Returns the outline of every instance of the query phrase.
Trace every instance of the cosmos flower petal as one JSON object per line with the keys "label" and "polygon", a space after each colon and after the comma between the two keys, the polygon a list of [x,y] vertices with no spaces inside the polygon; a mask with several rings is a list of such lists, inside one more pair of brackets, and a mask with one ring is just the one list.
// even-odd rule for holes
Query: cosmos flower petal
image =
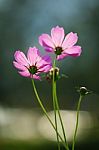
{"label": "cosmos flower petal", "polygon": [[43,65],[50,64],[51,66],[51,60],[50,56],[46,55],[45,57],[44,55],[40,61],[39,60],[37,64],[38,66],[39,67]]}
{"label": "cosmos flower petal", "polygon": [[18,71],[20,75],[26,77],[30,77],[30,74],[28,70],[24,70],[26,71]]}
{"label": "cosmos flower petal", "polygon": [[57,48],[58,45],[59,46],[61,46],[64,38],[64,29],[61,27],[57,26],[54,28],[52,28],[51,33],[52,40]]}
{"label": "cosmos flower petal", "polygon": [[40,60],[37,64],[37,65],[39,69],[38,71],[43,72],[48,72],[52,66],[52,64],[50,56],[46,55],[47,56],[43,56],[42,59],[43,60]]}
{"label": "cosmos flower petal", "polygon": [[41,34],[43,35],[39,36],[39,42],[41,46],[43,46],[46,51],[51,52],[53,51],[53,49],[55,46],[51,38],[48,34]]}
{"label": "cosmos flower petal", "polygon": [[48,55],[46,55],[42,57],[42,60],[46,61],[47,63],[51,63],[51,57]]}
{"label": "cosmos flower petal", "polygon": [[63,49],[65,49],[71,47],[76,44],[76,43],[78,39],[78,37],[76,33],[71,32],[68,34],[67,35],[64,40],[62,45]]}
{"label": "cosmos flower petal", "polygon": [[39,71],[42,72],[48,72],[52,67],[52,66],[48,64],[49,65],[46,65],[40,68]]}
{"label": "cosmos flower petal", "polygon": [[28,65],[28,61],[24,53],[20,51],[16,51],[14,55],[16,61],[20,64],[26,66]]}
{"label": "cosmos flower petal", "polygon": [[34,74],[34,75],[31,74],[27,71],[19,71],[19,73],[21,76],[33,78],[39,80],[40,80],[40,76]]}
{"label": "cosmos flower petal", "polygon": [[73,46],[73,47],[66,49],[63,51],[69,55],[76,57],[76,56],[80,56],[80,55],[82,51],[81,47],[79,46]]}
{"label": "cosmos flower petal", "polygon": [[13,60],[13,64],[17,69],[22,70],[26,70],[28,69],[24,66],[14,61]]}
{"label": "cosmos flower petal", "polygon": [[47,55],[45,56],[43,56],[42,59],[43,62],[41,63],[45,64],[48,63],[46,64],[50,63],[51,65],[51,57]]}
{"label": "cosmos flower petal", "polygon": [[36,61],[37,57],[38,59],[39,54],[39,50],[35,47],[29,47],[27,54],[27,57],[30,65],[35,65]]}
{"label": "cosmos flower petal", "polygon": [[69,55],[65,53],[61,53],[63,54],[57,56],[57,60],[61,60],[68,56]]}
{"label": "cosmos flower petal", "polygon": [[37,80],[40,80],[42,78],[40,76],[36,75],[32,75],[31,78],[33,78]]}

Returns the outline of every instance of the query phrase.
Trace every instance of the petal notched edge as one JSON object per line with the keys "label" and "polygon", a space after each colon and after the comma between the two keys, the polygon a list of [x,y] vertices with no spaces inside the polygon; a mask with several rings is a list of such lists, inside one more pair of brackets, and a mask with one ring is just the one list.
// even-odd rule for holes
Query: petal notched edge
{"label": "petal notched edge", "polygon": [[54,43],[56,47],[59,46],[61,46],[64,38],[65,33],[64,35],[64,29],[62,27],[56,26],[57,27],[52,28],[51,32],[51,36]]}
{"label": "petal notched edge", "polygon": [[72,57],[80,56],[82,51],[81,46],[73,46],[73,47],[66,49],[65,52],[66,53],[69,55],[74,56]]}
{"label": "petal notched edge", "polygon": [[43,35],[39,36],[39,41],[40,45],[44,47],[45,49],[46,50],[50,52],[52,52],[52,51],[54,48],[55,47],[53,42],[51,38],[48,34],[41,34]]}
{"label": "petal notched edge", "polygon": [[16,66],[14,67],[20,70],[26,70],[28,69],[24,66],[20,64],[15,61],[13,61],[13,65]]}
{"label": "petal notched edge", "polygon": [[30,65],[35,65],[35,63],[38,56],[39,58],[39,50],[35,47],[29,47],[27,54],[27,57]]}
{"label": "petal notched edge", "polygon": [[15,59],[19,64],[27,66],[28,65],[28,61],[24,53],[20,51],[17,51],[14,53],[14,57]]}
{"label": "petal notched edge", "polygon": [[63,49],[65,49],[73,46],[77,43],[78,39],[77,33],[75,33],[71,32],[67,34],[64,40],[62,45]]}

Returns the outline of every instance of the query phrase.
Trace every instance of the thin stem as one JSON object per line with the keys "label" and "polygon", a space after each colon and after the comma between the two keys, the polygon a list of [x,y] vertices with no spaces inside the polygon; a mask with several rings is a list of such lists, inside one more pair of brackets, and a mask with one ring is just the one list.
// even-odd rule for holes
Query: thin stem
{"label": "thin stem", "polygon": [[79,115],[80,107],[83,96],[82,97],[81,93],[78,101],[77,110],[76,123],[74,135],[73,140],[72,146],[72,150],[74,150],[76,138],[78,126],[79,121],[78,123],[79,117]]}
{"label": "thin stem", "polygon": [[55,92],[54,86],[55,88],[54,84],[55,86],[55,68],[54,70],[55,66],[55,61],[54,59],[53,68],[53,77],[52,86],[52,90],[53,102],[54,114],[55,118],[55,122],[56,132],[57,142],[58,146],[58,150],[60,150],[60,146],[58,133],[57,122],[57,118],[56,109],[58,108],[56,108],[55,95],[54,91]]}
{"label": "thin stem", "polygon": [[68,144],[67,141],[64,127],[62,119],[60,112],[60,110],[57,97],[57,93],[56,90],[57,92],[56,87],[56,81],[54,85],[55,87],[54,86],[55,94],[55,100],[58,113],[61,125],[63,133],[64,139],[66,144],[67,150],[69,150]]}
{"label": "thin stem", "polygon": [[[37,99],[39,104],[47,118],[55,131],[56,131],[56,128],[48,115],[46,110],[42,103],[37,91],[33,78],[32,80],[32,85]],[[63,144],[66,149],[66,146],[63,139],[62,139],[61,135],[57,132],[59,137]]]}

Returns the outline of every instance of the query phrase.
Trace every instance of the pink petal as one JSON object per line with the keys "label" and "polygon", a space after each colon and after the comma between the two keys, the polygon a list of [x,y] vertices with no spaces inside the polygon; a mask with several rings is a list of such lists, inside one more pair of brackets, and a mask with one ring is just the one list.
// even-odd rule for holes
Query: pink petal
{"label": "pink petal", "polygon": [[28,69],[24,66],[14,61],[13,60],[13,64],[17,69],[22,70],[26,70]]}
{"label": "pink petal", "polygon": [[37,62],[37,67],[41,67],[42,65],[51,64],[51,60],[50,56],[46,55],[47,56],[43,56],[41,60]]}
{"label": "pink petal", "polygon": [[52,66],[51,60],[50,56],[46,55],[48,56],[43,56],[41,62],[40,60],[37,64],[37,67],[40,69],[37,71],[42,72],[48,72]]}
{"label": "pink petal", "polygon": [[32,78],[39,80],[40,80],[40,76],[36,75],[34,75],[30,74],[28,70],[24,71],[19,71],[19,73],[20,75],[25,77]]}
{"label": "pink petal", "polygon": [[43,56],[42,59],[48,63],[51,63],[51,57],[47,55]]}
{"label": "pink petal", "polygon": [[19,71],[19,74],[22,76],[26,77],[30,77],[30,74],[28,70],[24,71]]}
{"label": "pink petal", "polygon": [[40,69],[37,71],[42,72],[48,72],[52,66],[52,64],[50,56],[44,56],[43,55],[42,60],[41,60],[37,63],[37,67]]}
{"label": "pink petal", "polygon": [[50,65],[46,65],[42,67],[37,71],[43,72],[47,72],[53,67]]}
{"label": "pink petal", "polygon": [[68,34],[67,35],[64,40],[62,45],[63,49],[65,49],[71,47],[75,44],[76,44],[76,43],[78,39],[78,37],[76,33],[71,32]]}
{"label": "pink petal", "polygon": [[31,78],[33,78],[37,80],[40,80],[41,79],[40,76],[35,75],[31,75]]}
{"label": "pink petal", "polygon": [[28,60],[30,65],[35,65],[36,62],[39,55],[39,50],[35,47],[31,47],[28,49],[27,56]]}
{"label": "pink petal", "polygon": [[20,51],[16,51],[14,55],[15,59],[19,64],[27,66],[28,65],[28,61],[24,53]]}
{"label": "pink petal", "polygon": [[63,51],[69,55],[76,57],[76,56],[80,56],[81,52],[82,51],[80,46],[73,46],[73,47],[66,49]]}
{"label": "pink petal", "polygon": [[54,43],[56,47],[59,46],[61,46],[64,38],[64,29],[61,27],[57,26],[54,28],[52,28],[51,32],[51,36]]}
{"label": "pink petal", "polygon": [[44,47],[46,51],[51,52],[52,52],[55,47],[55,46],[51,38],[48,34],[43,34],[39,37],[39,41],[40,45]]}
{"label": "pink petal", "polygon": [[57,60],[61,60],[68,56],[68,54],[64,53],[62,54],[57,56]]}

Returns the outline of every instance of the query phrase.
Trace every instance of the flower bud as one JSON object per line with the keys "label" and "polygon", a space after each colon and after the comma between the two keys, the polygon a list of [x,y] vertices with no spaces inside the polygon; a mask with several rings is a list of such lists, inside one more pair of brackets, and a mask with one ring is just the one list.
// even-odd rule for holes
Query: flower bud
{"label": "flower bud", "polygon": [[50,81],[53,80],[53,72],[54,74],[54,79],[55,81],[59,79],[60,75],[59,77],[59,68],[57,67],[54,68],[52,67],[49,72],[46,76],[46,79]]}
{"label": "flower bud", "polygon": [[77,90],[80,94],[80,95],[84,96],[91,93],[93,92],[89,90],[85,87],[81,87]]}
{"label": "flower bud", "polygon": [[59,68],[57,67],[53,68],[51,68],[49,72],[49,74],[51,77],[52,80],[53,78],[53,72],[54,74],[54,80],[60,79],[59,78]]}

